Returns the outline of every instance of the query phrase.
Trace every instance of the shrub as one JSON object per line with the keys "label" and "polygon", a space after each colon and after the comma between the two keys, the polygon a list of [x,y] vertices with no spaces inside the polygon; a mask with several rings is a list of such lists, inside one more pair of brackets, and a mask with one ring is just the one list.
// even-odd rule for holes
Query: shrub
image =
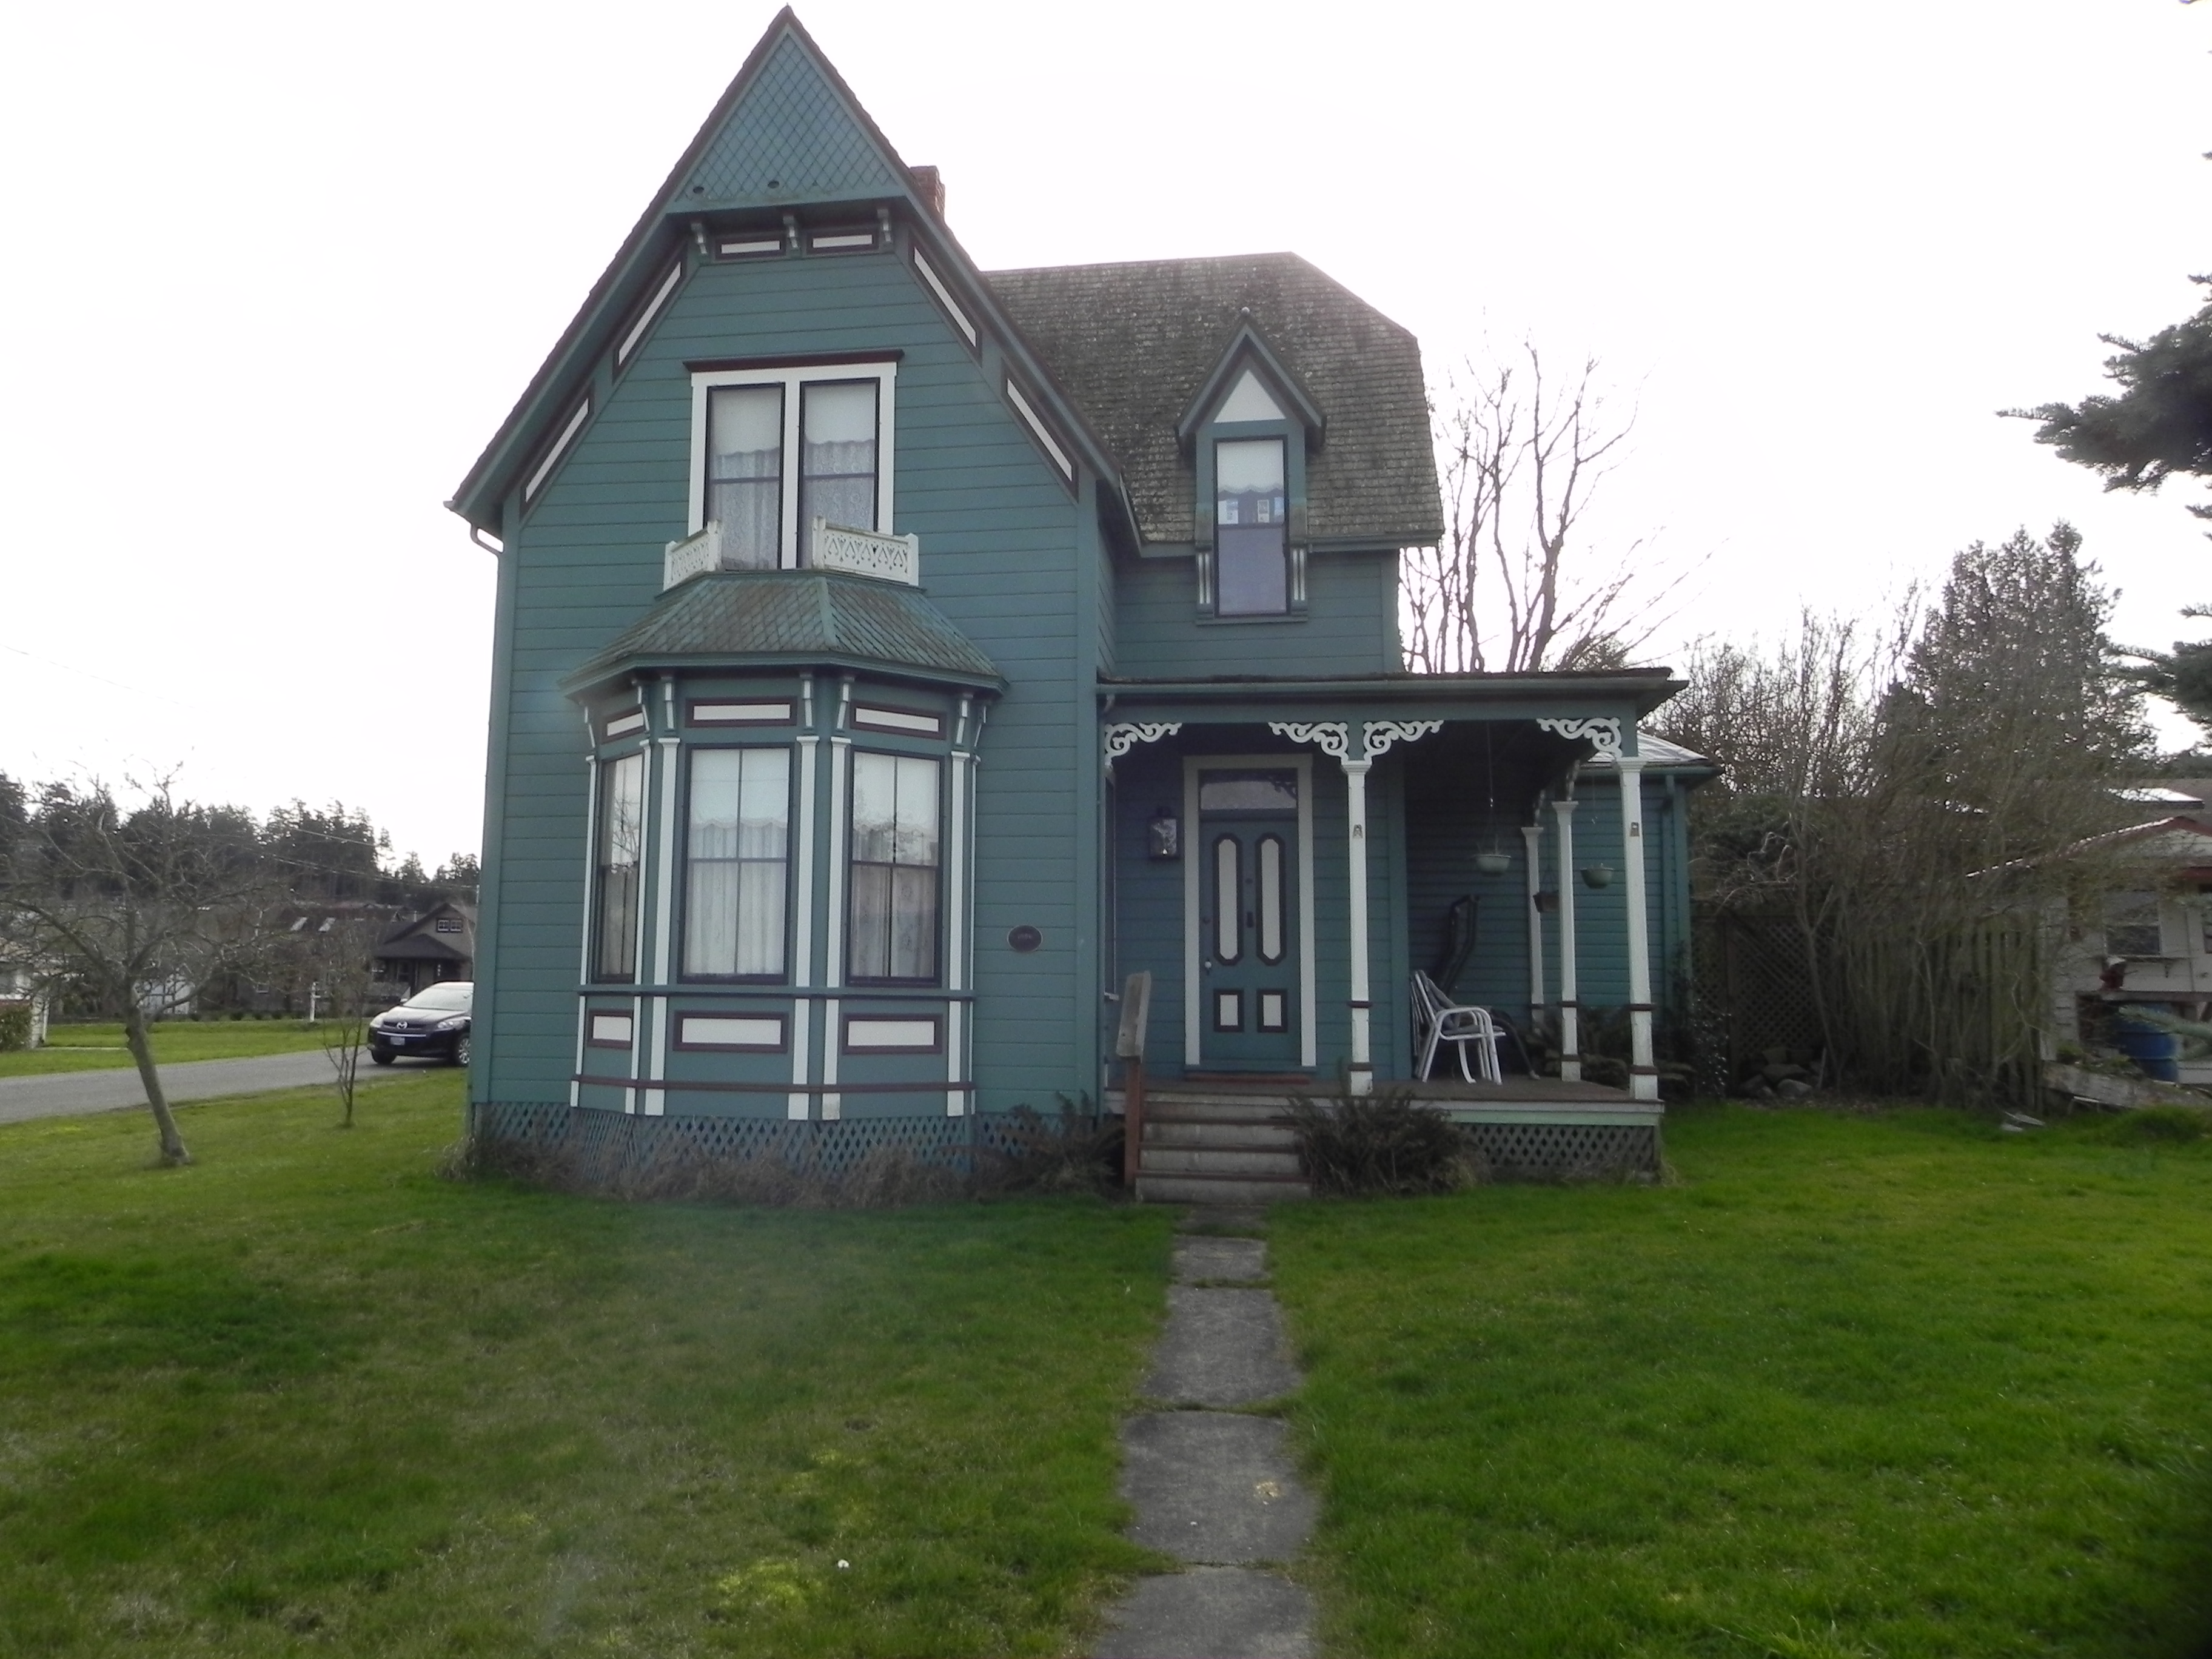
{"label": "shrub", "polygon": [[1088,1097],[1079,1105],[1062,1094],[1056,1123],[1026,1105],[1015,1108],[1002,1132],[1004,1145],[982,1146],[974,1181],[979,1193],[1116,1192],[1121,1182],[1124,1139],[1122,1121],[1087,1110]]}
{"label": "shrub", "polygon": [[2120,1145],[2165,1145],[2196,1143],[2212,1137],[2212,1110],[2185,1105],[2163,1105],[2130,1110],[2101,1127],[2097,1138]]}
{"label": "shrub", "polygon": [[0,1005],[0,1052],[20,1050],[29,1046],[33,1026],[31,1006],[25,1001]]}
{"label": "shrub", "polygon": [[1407,1195],[1449,1192],[1486,1179],[1487,1170],[1471,1137],[1438,1110],[1414,1104],[1407,1091],[1395,1089],[1360,1097],[1341,1089],[1325,1098],[1292,1097],[1290,1115],[1302,1165],[1318,1193],[1352,1195],[1377,1194]]}

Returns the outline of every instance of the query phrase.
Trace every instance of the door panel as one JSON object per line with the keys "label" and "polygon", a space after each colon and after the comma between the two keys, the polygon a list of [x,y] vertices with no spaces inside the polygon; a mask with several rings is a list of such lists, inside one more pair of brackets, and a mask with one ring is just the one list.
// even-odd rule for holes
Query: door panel
{"label": "door panel", "polygon": [[1201,775],[1200,845],[1204,849],[1200,917],[1194,919],[1200,943],[1204,1013],[1201,1065],[1213,1070],[1279,1071],[1296,1068],[1299,1055],[1296,876],[1297,774],[1240,771]]}

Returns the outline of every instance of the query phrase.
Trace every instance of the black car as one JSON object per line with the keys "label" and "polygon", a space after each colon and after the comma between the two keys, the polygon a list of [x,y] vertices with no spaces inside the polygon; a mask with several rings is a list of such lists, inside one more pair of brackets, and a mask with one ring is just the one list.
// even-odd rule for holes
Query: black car
{"label": "black car", "polygon": [[456,981],[439,982],[422,990],[401,1005],[376,1016],[368,1023],[368,1056],[376,1065],[387,1066],[398,1058],[416,1055],[439,1058],[455,1065],[466,1066],[470,1060],[473,983]]}

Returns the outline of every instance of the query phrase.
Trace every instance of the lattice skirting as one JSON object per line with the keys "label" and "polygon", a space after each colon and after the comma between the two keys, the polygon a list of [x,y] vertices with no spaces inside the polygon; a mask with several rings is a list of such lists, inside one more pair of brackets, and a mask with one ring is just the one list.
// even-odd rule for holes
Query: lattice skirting
{"label": "lattice skirting", "polygon": [[1624,1175],[1658,1175],[1661,1168],[1661,1134],[1656,1126],[1637,1126],[1479,1122],[1465,1125],[1486,1159],[1494,1179],[1547,1181],[1618,1177]]}
{"label": "lattice skirting", "polygon": [[815,1174],[833,1177],[853,1169],[872,1152],[893,1150],[964,1170],[979,1146],[1009,1151],[1008,1119],[994,1115],[932,1115],[816,1121],[721,1116],[639,1115],[551,1103],[484,1103],[473,1107],[473,1133],[558,1152],[573,1159],[589,1177],[612,1186],[678,1159],[744,1162],[766,1154]]}

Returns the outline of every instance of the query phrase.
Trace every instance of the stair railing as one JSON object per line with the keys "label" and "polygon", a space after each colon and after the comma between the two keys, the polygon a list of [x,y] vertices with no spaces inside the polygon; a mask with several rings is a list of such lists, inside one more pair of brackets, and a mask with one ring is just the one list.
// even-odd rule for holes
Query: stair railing
{"label": "stair railing", "polygon": [[1124,1184],[1133,1188],[1140,1164],[1146,1080],[1144,1058],[1153,977],[1149,970],[1139,970],[1128,975],[1121,996],[1115,1054],[1124,1066]]}

